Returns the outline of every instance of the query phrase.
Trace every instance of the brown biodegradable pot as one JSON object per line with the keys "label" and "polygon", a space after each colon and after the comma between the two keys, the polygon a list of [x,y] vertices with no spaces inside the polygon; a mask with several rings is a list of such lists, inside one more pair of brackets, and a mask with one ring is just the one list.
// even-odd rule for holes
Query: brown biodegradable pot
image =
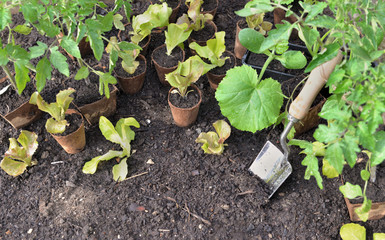
{"label": "brown biodegradable pot", "polygon": [[310,108],[308,112],[304,118],[301,121],[294,124],[295,131],[295,137],[296,137],[318,126],[320,120],[320,116],[318,115],[322,108],[326,100],[323,96],[323,100],[321,101],[316,105]]}
{"label": "brown biodegradable pot", "polygon": [[110,97],[108,98],[104,96],[103,98],[92,103],[84,105],[78,108],[80,112],[86,119],[91,125],[97,123],[98,123],[100,116],[104,116],[106,117],[110,116],[114,114],[116,110],[116,101],[117,97],[118,89],[114,84],[113,87],[114,88],[110,93]]}
{"label": "brown biodegradable pot", "polygon": [[84,122],[83,117],[77,110],[73,109],[68,109],[65,114],[78,114],[82,117],[82,122],[79,128],[75,131],[67,135],[63,136],[52,134],[53,138],[58,142],[67,153],[72,154],[78,153],[84,149],[86,143],[85,136]]}
{"label": "brown biodegradable pot", "polygon": [[[172,67],[164,67],[159,64],[154,58],[154,54],[156,51],[160,51],[162,48],[166,48],[166,45],[164,44],[154,49],[154,50],[151,57],[153,64],[154,62],[155,67],[159,80],[163,85],[168,86],[169,86],[169,83],[166,81],[165,76],[167,74],[177,69],[178,65],[176,65]],[[181,62],[183,62],[185,58],[185,53],[182,49],[183,57],[183,58]],[[178,47],[180,48],[179,45]]]}
{"label": "brown biodegradable pot", "polygon": [[169,18],[169,23],[175,23],[177,18],[178,13],[181,5],[181,0],[179,0],[179,1],[178,5],[174,8],[173,7],[172,12]]}
{"label": "brown biodegradable pot", "polygon": [[243,59],[242,58],[245,54],[247,49],[241,44],[238,37],[239,33],[242,29],[240,26],[242,23],[245,23],[245,20],[238,20],[236,24],[236,36],[234,48],[234,52],[235,56],[239,59]]}
{"label": "brown biodegradable pot", "polygon": [[[205,11],[207,10],[202,11],[203,14],[211,14],[213,17],[214,18],[216,14],[218,8],[219,2],[219,0],[216,0],[216,7],[210,10]],[[205,4],[205,3],[203,3],[202,6],[203,9]],[[208,0],[204,1],[206,2]]]}
{"label": "brown biodegradable pot", "polygon": [[[211,71],[207,72],[207,77],[211,88],[215,90],[217,89],[218,85],[226,75],[226,73],[218,75],[219,74],[215,74],[210,70]],[[226,50],[227,55],[230,55],[230,60],[232,64],[229,68],[229,69],[234,67],[236,64],[236,60],[235,55],[231,52]]]}
{"label": "brown biodegradable pot", "polygon": [[[148,51],[148,47],[151,40],[151,34],[150,34],[140,42],[139,41],[139,46],[143,49],[139,52],[143,55],[146,56]],[[119,30],[118,35],[119,42],[120,41],[129,41],[130,43],[130,38],[131,40],[129,33],[130,30],[126,29],[129,28],[130,28],[130,23],[125,24],[125,26],[126,30],[122,32],[122,30]],[[123,38],[123,34],[125,35]]]}
{"label": "brown biodegradable pot", "polygon": [[[193,43],[191,42],[195,42],[197,43],[201,46],[206,46],[206,44],[207,40],[211,39],[215,37],[215,33],[217,32],[217,28],[216,24],[212,21],[209,21],[204,24],[208,24],[211,25],[214,30],[214,31],[211,37],[207,39],[203,40],[198,40],[194,39],[190,34],[190,37],[188,39],[188,44]],[[190,49],[191,55],[196,55],[196,51],[192,49]],[[201,30],[199,31],[203,31],[206,29],[204,28]]]}
{"label": "brown biodegradable pot", "polygon": [[[373,203],[369,212],[369,216],[368,220],[378,220],[384,217],[385,215],[385,202],[376,202],[378,203]],[[355,211],[356,209],[361,207],[363,205],[361,204],[354,204],[350,203],[349,199],[345,198],[344,198],[347,206],[351,222],[352,221],[362,221],[359,217]]]}
{"label": "brown biodegradable pot", "polygon": [[169,91],[168,96],[168,101],[175,124],[180,127],[187,127],[191,125],[196,121],[198,114],[200,105],[202,101],[202,94],[198,87],[192,83],[191,87],[193,87],[198,93],[200,97],[200,99],[198,103],[194,106],[190,108],[180,108],[173,105],[170,101],[170,96],[171,92],[176,88],[172,87]]}
{"label": "brown biodegradable pot", "polygon": [[2,117],[7,121],[16,129],[18,129],[28,125],[41,117],[42,113],[38,108],[37,105],[30,104],[29,102],[24,102],[21,106],[5,115],[0,115]]}
{"label": "brown biodegradable pot", "polygon": [[138,57],[144,61],[145,67],[144,71],[138,75],[130,77],[126,77],[117,75],[117,78],[119,85],[125,94],[134,94],[138,92],[142,89],[145,78],[145,76],[147,68],[147,64],[146,59],[143,55],[139,55]]}

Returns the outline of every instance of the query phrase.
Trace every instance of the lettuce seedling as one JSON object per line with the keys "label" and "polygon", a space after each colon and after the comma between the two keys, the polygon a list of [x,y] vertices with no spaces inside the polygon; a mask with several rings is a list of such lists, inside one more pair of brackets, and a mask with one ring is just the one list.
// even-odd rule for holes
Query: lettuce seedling
{"label": "lettuce seedling", "polygon": [[168,25],[169,18],[172,12],[172,10],[165,2],[161,4],[154,4],[150,5],[146,11],[142,14],[133,17],[132,23],[133,31],[129,33],[134,35],[131,37],[131,41],[136,44],[137,44],[150,34],[151,34],[152,29],[159,27],[163,27]]}
{"label": "lettuce seedling", "polygon": [[72,88],[68,88],[67,90],[63,90],[59,92],[56,96],[56,102],[50,103],[51,104],[46,103],[38,92],[33,93],[29,102],[35,105],[42,111],[46,112],[52,116],[48,119],[45,125],[46,129],[49,133],[55,134],[59,134],[64,132],[68,123],[65,119],[65,113],[69,107],[69,106],[73,99],[70,95],[76,91]]}
{"label": "lettuce seedling", "polygon": [[228,145],[223,142],[230,136],[231,132],[231,128],[229,124],[225,121],[223,120],[217,120],[217,121],[213,123],[214,129],[215,127],[216,132],[211,131],[206,133],[202,132],[195,141],[197,143],[201,143],[203,144],[201,148],[203,149],[205,153],[210,154],[215,154],[219,155],[223,153],[224,149],[225,148],[223,147]]}
{"label": "lettuce seedling", "polygon": [[206,46],[200,46],[197,42],[193,42],[188,46],[192,49],[196,51],[198,55],[202,58],[208,59],[211,63],[217,67],[222,67],[225,63],[226,59],[230,58],[228,57],[225,58],[221,56],[225,51],[226,50],[225,41],[225,33],[226,32],[223,31],[215,33],[215,38],[211,39],[206,42]]}
{"label": "lettuce seedling", "polygon": [[121,181],[125,180],[128,173],[127,166],[127,159],[131,154],[131,147],[130,143],[135,137],[135,132],[129,127],[133,126],[139,129],[140,125],[133,117],[120,119],[117,123],[115,127],[112,124],[105,116],[101,116],[99,122],[99,127],[104,137],[111,142],[119,144],[122,149],[122,151],[109,150],[106,154],[95,157],[89,161],[84,164],[83,169],[83,173],[88,174],[93,174],[96,172],[98,164],[102,161],[111,160],[109,159],[115,158],[120,162],[113,167],[113,179],[116,181]]}
{"label": "lettuce seedling", "polygon": [[[340,236],[342,239],[343,240],[349,240],[353,239],[362,240],[366,240],[366,229],[365,227],[355,223],[347,223],[349,224],[344,224],[340,229]],[[385,233],[373,233],[373,240],[384,240],[385,238]]]}
{"label": "lettuce seedling", "polygon": [[190,35],[192,31],[192,29],[188,30],[188,25],[185,23],[179,24],[175,24],[173,23],[168,25],[168,28],[166,32],[165,30],[165,42],[167,50],[167,55],[171,55],[172,51],[176,46],[180,46],[183,50],[183,42],[187,40]]}
{"label": "lettuce seedling", "polygon": [[188,15],[184,14],[182,16],[177,19],[177,24],[181,24],[184,23],[188,24],[189,28],[193,30],[194,31],[198,31],[204,28],[206,22],[213,19],[213,16],[210,14],[202,14],[201,11],[201,6],[203,2],[203,0],[187,0],[186,3],[189,7],[187,14]]}
{"label": "lettuce seedling", "polygon": [[205,63],[199,56],[192,56],[184,62],[179,62],[176,70],[172,72],[165,75],[166,79],[170,84],[172,86],[179,89],[175,91],[183,97],[187,96],[187,90],[190,85],[198,80],[202,75],[206,73],[210,70],[216,66]]}
{"label": "lettuce seedling", "polygon": [[254,29],[261,33],[261,34],[266,35],[266,33],[272,29],[273,24],[264,20],[264,13],[260,13],[262,14],[258,14],[247,16],[246,18],[246,22],[249,28]]}
{"label": "lettuce seedling", "polygon": [[[37,138],[37,134],[24,130],[22,130],[17,140],[14,138],[9,138],[10,144],[9,149],[5,152],[4,157],[0,164],[0,167],[8,174],[12,176],[17,176],[23,173],[26,169],[26,168],[37,164],[37,161],[32,160],[32,157],[36,150],[38,146]],[[19,142],[21,145],[20,147]]]}

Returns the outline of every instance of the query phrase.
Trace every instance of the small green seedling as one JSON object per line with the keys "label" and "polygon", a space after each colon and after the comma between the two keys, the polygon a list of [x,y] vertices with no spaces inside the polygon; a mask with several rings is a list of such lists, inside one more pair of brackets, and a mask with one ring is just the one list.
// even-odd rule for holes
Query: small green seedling
{"label": "small green seedling", "polygon": [[211,154],[215,154],[219,155],[223,153],[224,149],[224,146],[228,145],[223,142],[230,136],[231,132],[231,128],[229,124],[225,121],[223,120],[219,120],[215,122],[214,121],[213,125],[216,131],[216,132],[211,131],[206,133],[204,132],[200,134],[196,140],[196,143],[201,143],[203,144],[201,148],[204,150],[204,153]]}
{"label": "small green seedling", "polygon": [[119,144],[122,149],[122,151],[109,150],[106,154],[95,157],[89,161],[84,164],[83,169],[83,173],[88,174],[93,174],[96,172],[99,162],[109,160],[115,157],[119,163],[114,166],[112,171],[113,175],[113,179],[116,181],[121,181],[125,180],[128,173],[127,166],[127,158],[131,156],[131,147],[130,143],[135,137],[135,132],[129,127],[133,126],[139,129],[140,125],[133,117],[120,119],[117,123],[115,127],[112,124],[105,116],[101,116],[99,122],[99,127],[104,137],[111,142]]}
{"label": "small green seedling", "polygon": [[207,59],[214,65],[217,67],[222,67],[225,63],[225,62],[228,57],[225,58],[221,56],[225,51],[226,50],[225,41],[225,33],[226,32],[223,31],[215,33],[215,38],[211,39],[206,42],[206,46],[201,46],[197,43],[196,42],[192,42],[189,46],[191,49],[195,50],[200,57]]}
{"label": "small green seedling", "polygon": [[68,90],[63,90],[59,92],[56,96],[56,102],[50,103],[51,104],[46,103],[38,92],[33,93],[29,102],[32,104],[37,105],[40,110],[46,112],[51,115],[51,118],[47,120],[45,127],[48,132],[54,134],[60,134],[64,132],[68,123],[65,119],[65,113],[69,107],[69,106],[73,99],[73,98],[69,96],[77,90],[70,88],[66,89]]}
{"label": "small green seedling", "polygon": [[[5,152],[4,157],[0,164],[0,167],[8,174],[12,176],[16,176],[20,175],[29,167],[37,164],[37,161],[32,160],[32,157],[36,150],[38,146],[37,138],[37,134],[24,130],[22,130],[17,140],[14,138],[9,138],[10,144],[9,149]],[[20,142],[21,146],[18,144]]]}
{"label": "small green seedling", "polygon": [[[349,223],[344,225],[343,225],[340,230],[340,235],[343,240],[349,240],[353,239],[360,240],[366,240],[366,229],[365,227],[358,224],[353,223]],[[385,240],[385,233],[373,233],[373,240]]]}
{"label": "small green seedling", "polygon": [[187,0],[186,3],[189,7],[187,14],[188,15],[184,14],[182,16],[178,18],[177,23],[178,24],[187,23],[189,27],[189,29],[191,29],[194,31],[198,31],[204,28],[206,22],[212,20],[213,16],[210,14],[205,14],[201,13],[201,6],[203,2],[202,0]]}
{"label": "small green seedling", "polygon": [[173,23],[168,25],[168,28],[166,32],[165,30],[165,42],[167,50],[167,55],[171,55],[172,51],[175,47],[180,46],[183,50],[183,42],[187,40],[190,35],[192,31],[192,29],[188,30],[188,24],[184,23],[180,24],[175,24]]}
{"label": "small green seedling", "polygon": [[260,13],[262,14],[257,14],[248,16],[246,17],[246,21],[249,28],[254,29],[261,33],[261,34],[266,35],[266,33],[272,29],[273,24],[264,20],[264,13]]}
{"label": "small green seedling", "polygon": [[167,80],[173,87],[177,88],[176,92],[180,94],[184,98],[187,94],[187,90],[190,85],[198,80],[202,75],[206,73],[214,67],[213,65],[207,64],[198,56],[192,56],[184,62],[179,62],[178,66],[176,70],[170,73],[165,75]]}

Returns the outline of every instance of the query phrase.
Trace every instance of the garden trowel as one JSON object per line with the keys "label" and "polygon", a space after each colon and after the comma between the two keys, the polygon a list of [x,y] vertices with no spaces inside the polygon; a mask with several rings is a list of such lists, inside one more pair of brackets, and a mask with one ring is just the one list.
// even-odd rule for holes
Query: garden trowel
{"label": "garden trowel", "polygon": [[337,56],[331,60],[319,66],[312,70],[305,85],[299,94],[290,106],[288,116],[288,122],[280,137],[280,143],[284,153],[268,140],[248,170],[251,171],[250,172],[265,181],[270,190],[269,197],[270,198],[282,184],[292,172],[292,167],[288,160],[289,151],[286,143],[287,136],[294,124],[305,117],[312,103],[319,92],[323,87],[336,66],[342,60],[342,54],[339,52]]}

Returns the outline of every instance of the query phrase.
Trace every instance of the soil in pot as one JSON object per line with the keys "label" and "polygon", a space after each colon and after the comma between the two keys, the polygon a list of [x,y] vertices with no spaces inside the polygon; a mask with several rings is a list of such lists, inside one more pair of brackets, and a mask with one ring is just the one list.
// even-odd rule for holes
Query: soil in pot
{"label": "soil in pot", "polygon": [[248,28],[247,22],[243,19],[241,20],[239,20],[236,25],[236,35],[234,47],[234,52],[235,56],[239,59],[242,59],[247,50],[240,42],[238,37],[239,33],[242,29]]}
{"label": "soil in pot", "polygon": [[81,115],[77,114],[66,114],[65,120],[66,119],[68,123],[68,124],[64,132],[60,134],[56,134],[54,135],[62,136],[66,136],[76,131],[81,125],[83,121]]}
{"label": "soil in pot", "polygon": [[201,45],[204,44],[205,46],[206,41],[214,37],[215,33],[217,30],[215,24],[212,22],[206,22],[203,29],[202,29],[198,31],[192,31],[190,36],[189,39],[191,41],[195,41],[199,44]]}
{"label": "soil in pot", "polygon": [[153,4],[161,4],[161,2],[166,2],[168,6],[168,7],[172,8],[172,12],[169,18],[169,23],[175,23],[178,15],[181,4],[181,0],[167,0],[163,1],[157,0],[152,1]]}
{"label": "soil in pot", "polygon": [[217,11],[218,5],[218,0],[204,0],[203,5],[202,3],[201,10],[203,14],[208,13],[212,15],[215,17]]}
{"label": "soil in pot", "polygon": [[[125,30],[123,31],[119,31],[118,34],[118,38],[120,41],[124,41],[131,42],[131,34],[130,36],[129,32],[133,31],[131,24],[126,24],[125,26]],[[147,35],[142,41],[140,41],[138,45],[142,48],[141,53],[141,54],[145,56],[147,53],[148,47],[151,39],[151,35]]]}
{"label": "soil in pot", "polygon": [[131,3],[132,16],[135,16],[144,13],[148,8],[151,3],[151,1],[149,0],[133,0]]}
{"label": "soil in pot", "polygon": [[236,60],[235,55],[228,51],[225,51],[223,55],[224,57],[228,57],[230,58],[226,59],[225,64],[221,67],[217,67],[211,70],[207,73],[207,77],[210,83],[211,88],[215,90],[218,86],[218,85],[225,76],[227,71],[232,68],[235,67],[236,63]]}
{"label": "soil in pot", "polygon": [[167,50],[165,45],[154,50],[152,54],[152,58],[161,66],[167,68],[173,67],[178,65],[178,63],[183,61],[184,57],[183,51],[182,49],[178,47],[174,48],[170,55],[167,55]]}
{"label": "soil in pot", "polygon": [[189,87],[188,90],[189,93],[185,97],[181,97],[178,93],[171,93],[169,99],[172,104],[177,107],[182,108],[189,108],[193,107],[197,104],[198,104],[200,100],[200,96],[196,89]]}

